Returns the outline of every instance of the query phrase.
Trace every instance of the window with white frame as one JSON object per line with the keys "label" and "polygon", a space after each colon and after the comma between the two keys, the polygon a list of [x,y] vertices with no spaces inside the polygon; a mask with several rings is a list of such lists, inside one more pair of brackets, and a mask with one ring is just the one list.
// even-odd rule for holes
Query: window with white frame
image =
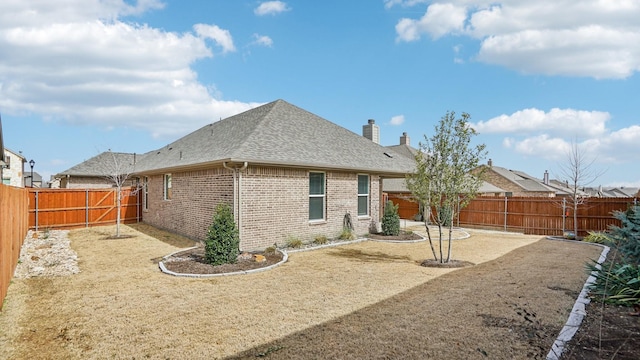
{"label": "window with white frame", "polygon": [[148,210],[148,181],[149,181],[147,176],[144,176],[143,178],[143,182],[142,187],[143,185],[142,191],[143,189],[143,210]]}
{"label": "window with white frame", "polygon": [[170,174],[165,174],[164,177],[164,200],[171,200],[172,196],[172,175]]}
{"label": "window with white frame", "polygon": [[369,175],[358,175],[358,216],[369,216]]}
{"label": "window with white frame", "polygon": [[320,172],[309,172],[309,221],[325,220],[325,174]]}

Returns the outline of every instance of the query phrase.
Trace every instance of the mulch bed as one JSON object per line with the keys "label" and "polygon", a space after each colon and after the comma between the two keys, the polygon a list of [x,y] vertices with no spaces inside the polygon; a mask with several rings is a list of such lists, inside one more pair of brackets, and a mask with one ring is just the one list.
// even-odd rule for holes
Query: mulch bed
{"label": "mulch bed", "polygon": [[[195,248],[187,250],[174,254],[163,261],[164,266],[171,271],[182,274],[216,274],[231,273],[257,269],[270,266],[282,261],[284,255],[280,252],[259,252],[243,253],[244,256],[240,256],[237,262],[233,264],[211,265],[206,262],[204,247],[199,246]],[[256,255],[264,257],[264,261],[256,261]]]}
{"label": "mulch bed", "polygon": [[368,234],[368,238],[375,240],[379,240],[402,241],[409,241],[422,240],[423,238],[418,234],[413,232],[407,231],[403,231],[397,236],[387,236],[380,233],[376,234]]}

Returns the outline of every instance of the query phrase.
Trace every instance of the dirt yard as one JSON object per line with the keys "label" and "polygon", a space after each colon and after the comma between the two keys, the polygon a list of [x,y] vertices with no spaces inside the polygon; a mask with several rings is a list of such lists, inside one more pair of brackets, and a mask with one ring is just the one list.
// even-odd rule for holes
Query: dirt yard
{"label": "dirt yard", "polygon": [[193,359],[266,357],[275,359],[394,358],[422,359],[427,358],[453,359],[470,358],[513,359],[544,358],[562,327],[586,278],[584,263],[599,256],[600,248],[577,243],[542,240],[538,237],[490,232],[472,232],[470,238],[454,241],[453,258],[478,264],[460,269],[440,269],[419,266],[419,262],[431,256],[427,243],[386,243],[369,241],[337,247],[290,254],[288,262],[272,270],[254,274],[204,279],[179,278],[160,273],[157,263],[161,257],[191,244],[188,240],[177,240],[157,232],[153,237],[125,226],[126,239],[108,239],[114,232],[113,228],[103,227],[70,231],[71,246],[78,253],[80,273],[68,276],[14,279],[0,317],[0,358],[7,359]]}

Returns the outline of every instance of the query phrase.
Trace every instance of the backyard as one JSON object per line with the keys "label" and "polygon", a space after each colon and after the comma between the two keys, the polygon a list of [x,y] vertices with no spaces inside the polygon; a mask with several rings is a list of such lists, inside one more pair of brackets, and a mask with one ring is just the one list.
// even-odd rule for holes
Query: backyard
{"label": "backyard", "polygon": [[79,273],[61,277],[38,277],[13,280],[0,319],[0,358],[14,359],[191,358],[327,358],[479,358],[510,359],[545,358],[562,327],[586,279],[584,263],[599,256],[601,248],[577,243],[547,240],[540,237],[494,232],[472,231],[471,237],[453,242],[453,258],[471,262],[477,265],[459,269],[422,268],[418,263],[432,255],[426,242],[401,244],[368,241],[359,243],[290,254],[288,262],[274,269],[254,274],[198,279],[174,277],[161,273],[157,264],[161,257],[193,243],[189,240],[146,227],[124,226],[125,239],[108,239],[114,232],[114,227],[100,227],[70,231],[71,246],[78,254]]}

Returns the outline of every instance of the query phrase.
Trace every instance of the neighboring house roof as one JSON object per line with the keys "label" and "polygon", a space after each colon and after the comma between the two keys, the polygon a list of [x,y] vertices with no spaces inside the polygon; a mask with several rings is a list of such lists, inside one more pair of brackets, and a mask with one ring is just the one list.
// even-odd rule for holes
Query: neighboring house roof
{"label": "neighboring house roof", "polygon": [[515,184],[521,188],[525,191],[534,192],[556,192],[556,190],[542,183],[542,181],[523,172],[519,171],[511,170],[501,167],[493,165],[489,167],[489,170],[494,172],[499,175]]}
{"label": "neighboring house roof", "polygon": [[[42,179],[41,175],[34,171],[33,174],[33,182],[36,183],[42,183]],[[25,183],[28,183],[27,179],[30,179],[31,177],[31,172],[29,171],[27,171],[23,173],[23,177],[25,181]]]}
{"label": "neighboring house roof", "polygon": [[152,151],[141,158],[136,167],[136,173],[149,173],[179,169],[196,168],[229,162],[238,163],[247,162],[255,164],[371,172],[393,176],[398,176],[413,171],[414,165],[413,161],[346,129],[283,100],[278,100],[205,126],[156,151]]}
{"label": "neighboring house roof", "polygon": [[399,154],[409,158],[411,159],[415,159],[415,155],[417,154],[418,150],[406,144],[402,144],[400,145],[386,146],[386,148],[390,149]]}
{"label": "neighboring house roof", "polygon": [[120,153],[107,151],[97,155],[60,173],[56,174],[55,177],[70,176],[105,177],[104,176],[113,175],[114,170],[118,170],[119,174],[131,173],[136,159],[136,154],[126,153]]}

